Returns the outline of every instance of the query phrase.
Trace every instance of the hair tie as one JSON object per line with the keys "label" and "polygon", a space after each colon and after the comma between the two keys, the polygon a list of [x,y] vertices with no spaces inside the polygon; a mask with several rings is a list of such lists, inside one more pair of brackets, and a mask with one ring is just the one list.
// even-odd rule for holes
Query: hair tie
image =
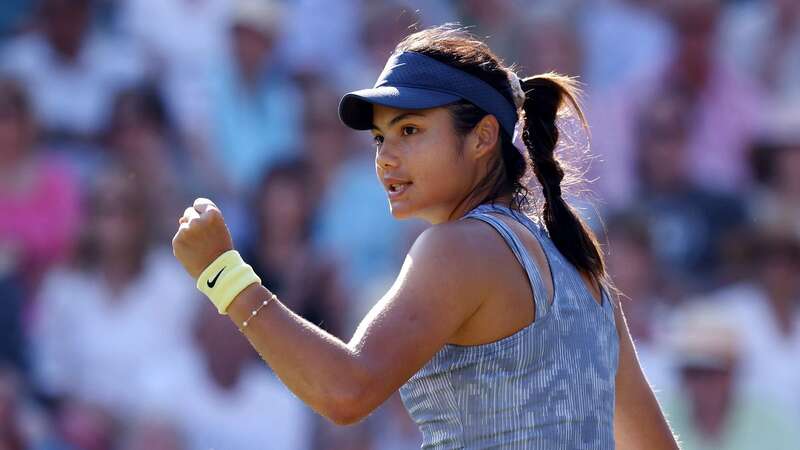
{"label": "hair tie", "polygon": [[525,94],[523,90],[521,85],[521,81],[513,70],[507,70],[509,83],[511,88],[515,105],[519,110],[523,107],[525,100]]}

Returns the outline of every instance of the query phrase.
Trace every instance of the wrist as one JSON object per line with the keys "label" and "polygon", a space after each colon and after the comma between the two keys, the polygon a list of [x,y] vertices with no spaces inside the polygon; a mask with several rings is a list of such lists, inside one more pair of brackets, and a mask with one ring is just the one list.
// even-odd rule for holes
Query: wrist
{"label": "wrist", "polygon": [[197,280],[197,288],[207,296],[216,307],[220,314],[226,314],[228,308],[238,294],[248,287],[261,281],[250,266],[244,262],[237,250],[229,250],[218,257],[204,269]]}

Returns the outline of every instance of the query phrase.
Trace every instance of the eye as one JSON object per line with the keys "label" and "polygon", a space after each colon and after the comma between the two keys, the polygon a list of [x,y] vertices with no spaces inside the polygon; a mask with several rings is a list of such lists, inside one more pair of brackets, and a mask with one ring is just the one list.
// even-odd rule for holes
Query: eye
{"label": "eye", "polygon": [[373,141],[376,146],[380,146],[383,142],[384,141],[384,137],[380,135],[376,135],[374,136],[373,137]]}
{"label": "eye", "polygon": [[417,127],[411,126],[404,126],[402,129],[402,133],[404,136],[416,134],[418,131]]}

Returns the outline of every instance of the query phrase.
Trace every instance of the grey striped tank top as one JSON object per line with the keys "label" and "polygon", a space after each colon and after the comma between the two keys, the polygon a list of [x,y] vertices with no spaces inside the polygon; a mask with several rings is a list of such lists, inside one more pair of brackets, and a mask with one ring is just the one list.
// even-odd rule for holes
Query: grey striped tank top
{"label": "grey striped tank top", "polygon": [[[525,215],[498,204],[478,206],[460,220],[474,218],[488,223],[503,237],[527,273],[532,288],[536,311],[535,322],[512,335],[491,343],[473,346],[446,345],[400,389],[402,399],[411,416],[421,429],[424,449],[477,449],[608,450],[614,448],[613,425],[616,375],[619,347],[612,304],[606,291],[602,294],[602,306],[594,300],[575,267],[560,254],[543,228]],[[496,214],[506,215],[522,223],[538,240],[548,260],[554,288],[553,303],[549,303],[546,289],[536,265],[519,238]]]}

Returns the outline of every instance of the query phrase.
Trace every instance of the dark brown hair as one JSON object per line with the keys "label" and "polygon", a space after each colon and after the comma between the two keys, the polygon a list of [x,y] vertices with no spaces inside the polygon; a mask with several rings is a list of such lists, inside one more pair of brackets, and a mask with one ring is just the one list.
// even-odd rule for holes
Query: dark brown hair
{"label": "dark brown hair", "polygon": [[[579,92],[576,82],[571,78],[552,73],[547,73],[521,79],[521,86],[526,96],[521,109],[521,118],[524,122],[522,138],[530,158],[530,167],[543,189],[544,199],[541,216],[552,240],[561,253],[578,269],[591,275],[599,281],[606,279],[605,264],[599,244],[594,234],[563,198],[561,189],[566,169],[554,155],[559,138],[559,130],[556,121],[560,110],[567,102],[586,128],[586,123],[578,102]],[[395,51],[413,51],[435,59],[479,78],[495,88],[513,105],[514,98],[509,79],[510,68],[505,67],[501,59],[492,52],[487,45],[462,29],[448,25],[417,31],[399,43]],[[486,178],[464,200],[475,200],[475,196],[487,192],[477,203],[491,202],[508,193],[512,194],[511,208],[518,210],[529,209],[532,197],[524,185],[524,176],[529,163],[515,147],[508,133],[500,129],[500,157],[495,159]],[[463,100],[448,106],[453,118],[456,132],[463,137],[488,113],[469,102]]]}

